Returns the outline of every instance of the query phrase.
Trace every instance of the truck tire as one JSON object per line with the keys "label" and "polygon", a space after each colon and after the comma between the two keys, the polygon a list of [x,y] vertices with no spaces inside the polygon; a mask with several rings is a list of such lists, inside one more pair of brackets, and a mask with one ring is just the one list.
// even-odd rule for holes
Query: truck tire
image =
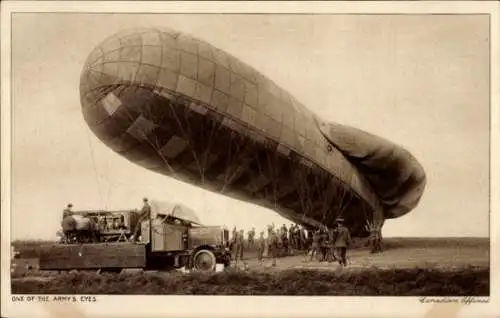
{"label": "truck tire", "polygon": [[213,252],[209,250],[205,249],[200,249],[202,250],[197,251],[194,256],[193,259],[193,269],[196,271],[202,271],[206,272],[211,271],[215,271],[216,263],[216,258]]}

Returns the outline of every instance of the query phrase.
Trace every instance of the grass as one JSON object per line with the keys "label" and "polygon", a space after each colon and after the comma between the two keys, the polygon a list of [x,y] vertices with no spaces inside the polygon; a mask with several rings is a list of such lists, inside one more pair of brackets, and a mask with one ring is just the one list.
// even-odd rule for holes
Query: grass
{"label": "grass", "polygon": [[489,296],[489,240],[473,238],[387,238],[384,242],[385,252],[378,254],[371,254],[365,249],[352,249],[349,253],[354,265],[342,271],[335,270],[331,265],[329,270],[314,267],[320,266],[317,262],[301,263],[302,256],[279,258],[277,269],[266,269],[258,265],[253,251],[244,251],[251,271],[231,269],[221,273],[204,274],[200,273],[185,274],[177,272],[158,273],[152,272],[126,272],[118,274],[87,272],[75,272],[59,273],[38,271],[38,256],[44,245],[55,243],[47,241],[18,241],[12,243],[20,253],[20,259],[15,261],[20,265],[12,274],[12,293],[17,294],[169,294],[184,295],[188,294],[205,295],[300,295],[425,296]]}
{"label": "grass", "polygon": [[405,269],[383,269],[371,268],[358,271],[333,271],[294,269],[278,271],[247,271],[231,270],[220,273],[199,273],[183,274],[178,272],[158,273],[143,272],[114,274],[99,274],[92,272],[73,272],[55,275],[51,280],[35,279],[37,280],[15,279],[12,283],[12,294],[135,294],[214,295],[317,295],[368,296],[489,296],[489,268],[470,267],[459,270],[442,270],[421,268]]}

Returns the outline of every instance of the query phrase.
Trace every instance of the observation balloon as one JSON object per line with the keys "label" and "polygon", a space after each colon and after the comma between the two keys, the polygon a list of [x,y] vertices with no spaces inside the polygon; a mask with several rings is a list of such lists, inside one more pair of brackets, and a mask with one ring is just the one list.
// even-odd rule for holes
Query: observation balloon
{"label": "observation balloon", "polygon": [[338,216],[342,216],[354,236],[367,236],[366,223],[380,229],[386,219],[399,217],[411,211],[418,203],[424,191],[426,180],[423,168],[408,151],[389,141],[354,128],[322,120],[274,82],[237,58],[205,42],[173,30],[139,29],[124,31],[110,36],[90,53],[81,75],[80,88],[82,111],[86,122],[97,137],[110,148],[127,159],[155,172],[216,192],[272,209],[288,219],[308,227],[332,226]]}

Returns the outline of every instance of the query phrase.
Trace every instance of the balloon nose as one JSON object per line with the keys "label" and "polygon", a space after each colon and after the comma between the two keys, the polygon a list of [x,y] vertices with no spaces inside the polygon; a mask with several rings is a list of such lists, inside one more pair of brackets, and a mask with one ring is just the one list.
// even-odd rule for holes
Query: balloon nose
{"label": "balloon nose", "polygon": [[162,58],[163,48],[161,38],[163,33],[155,30],[131,30],[112,35],[99,44],[90,54],[85,63],[81,77],[80,91],[83,99],[88,98],[90,103],[98,101],[106,95],[97,93],[113,85],[124,84],[134,82],[139,82],[144,84],[155,85],[159,71],[162,66]]}
{"label": "balloon nose", "polygon": [[178,41],[179,33],[171,30],[141,29],[132,29],[123,31],[112,35],[96,46],[87,59],[83,68],[80,81],[80,93],[83,114],[86,121],[92,127],[99,125],[113,116],[119,116],[126,117],[120,122],[126,122],[130,114],[119,114],[126,111],[125,104],[134,105],[140,105],[139,98],[147,98],[151,91],[166,90],[175,91],[177,87],[178,75],[180,68],[180,54],[178,48]]}

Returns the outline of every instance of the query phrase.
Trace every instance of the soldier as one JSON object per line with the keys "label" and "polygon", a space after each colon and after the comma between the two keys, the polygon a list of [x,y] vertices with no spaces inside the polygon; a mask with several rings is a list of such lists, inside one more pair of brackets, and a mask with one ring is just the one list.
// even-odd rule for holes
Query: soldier
{"label": "soldier", "polygon": [[374,253],[381,252],[382,249],[381,244],[381,239],[382,241],[380,230],[376,230],[378,229],[373,225],[369,223],[365,228],[369,233],[368,243],[371,249],[371,253]]}
{"label": "soldier", "polygon": [[277,228],[275,232],[274,232],[276,236],[276,239],[278,248],[281,248],[282,246],[282,242],[281,229],[279,228]]}
{"label": "soldier", "polygon": [[307,230],[306,243],[307,249],[311,248],[313,240],[313,231],[311,230]]}
{"label": "soldier", "polygon": [[248,244],[249,248],[253,248],[254,246],[255,229],[255,227],[252,227],[252,231],[251,229],[248,233]]}
{"label": "soldier", "polygon": [[278,252],[278,238],[277,233],[273,230],[275,229],[271,229],[269,238],[269,255],[272,259],[272,266],[275,267],[276,265],[276,259]]}
{"label": "soldier", "polygon": [[319,247],[320,241],[320,231],[318,230],[312,234],[312,242],[310,250],[311,255],[310,260],[311,262],[313,259],[313,257],[317,257],[319,252],[320,246]]}
{"label": "soldier", "polygon": [[320,244],[321,258],[321,262],[323,262],[327,260],[327,255],[329,247],[328,238],[328,229],[325,227],[321,229],[320,234]]}
{"label": "soldier", "polygon": [[99,226],[100,232],[106,232],[107,230],[107,221],[105,216],[99,216]]}
{"label": "soldier", "polygon": [[151,208],[148,202],[148,198],[143,198],[143,208],[142,206],[141,212],[134,230],[133,237],[134,242],[138,241],[138,236],[143,233],[141,233],[141,223],[145,220],[149,219],[151,216]]}
{"label": "soldier", "polygon": [[63,218],[70,215],[73,215],[72,209],[73,205],[70,203],[66,205],[68,206],[63,210]]}
{"label": "soldier", "polygon": [[113,224],[112,222],[113,230],[118,230],[120,225],[119,223],[119,219],[117,218],[113,218]]}
{"label": "soldier", "polygon": [[124,230],[126,228],[125,223],[125,218],[123,214],[121,215],[120,215],[118,223],[118,227],[120,230]]}
{"label": "soldier", "polygon": [[238,259],[243,261],[244,240],[244,231],[242,230],[240,230],[238,234],[237,232],[235,244],[235,258],[236,264],[237,266]]}
{"label": "soldier", "polygon": [[373,242],[372,253],[377,253],[382,251],[382,239],[380,230],[373,229]]}
{"label": "soldier", "polygon": [[288,252],[288,238],[287,236],[288,232],[287,228],[285,224],[284,223],[280,231],[282,244],[283,248],[283,252],[285,256]]}
{"label": "soldier", "polygon": [[347,249],[351,242],[351,238],[349,230],[343,224],[344,220],[341,218],[337,218],[337,225],[335,243],[335,248],[337,252],[337,256],[340,256],[339,263],[340,265],[345,266],[347,265],[347,258],[346,260]]}
{"label": "soldier", "polygon": [[242,228],[239,232],[239,235],[242,237],[240,238],[242,243],[241,253],[241,257],[243,257],[243,251],[246,245],[246,241],[244,235],[244,231]]}
{"label": "soldier", "polygon": [[63,211],[63,217],[61,223],[66,243],[71,243],[75,240],[76,232],[76,223],[73,217],[72,206],[70,202],[67,206]]}
{"label": "soldier", "polygon": [[232,232],[232,241],[235,242],[237,235],[237,230],[236,226],[234,226]]}
{"label": "soldier", "polygon": [[328,254],[327,261],[329,262],[336,261],[335,248],[334,244],[335,242],[336,234],[336,230],[334,229],[329,229],[328,234]]}
{"label": "soldier", "polygon": [[260,236],[258,240],[257,245],[258,258],[259,264],[262,264],[263,260],[263,256],[266,242],[264,236],[264,231],[260,231]]}
{"label": "soldier", "polygon": [[291,224],[288,231],[289,244],[289,248],[292,253],[293,253],[294,250],[296,250],[295,230],[295,225],[293,224]]}
{"label": "soldier", "polygon": [[306,245],[306,235],[304,227],[301,226],[299,230],[299,249],[301,250],[305,250],[307,246]]}

